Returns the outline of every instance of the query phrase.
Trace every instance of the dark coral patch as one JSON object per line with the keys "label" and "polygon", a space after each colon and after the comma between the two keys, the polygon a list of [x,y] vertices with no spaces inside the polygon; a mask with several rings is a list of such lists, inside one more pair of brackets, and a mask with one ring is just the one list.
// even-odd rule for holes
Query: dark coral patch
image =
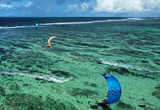
{"label": "dark coral patch", "polygon": [[91,105],[89,106],[93,109],[97,109],[96,110],[98,109],[98,105]]}
{"label": "dark coral patch", "polygon": [[5,91],[3,87],[1,85],[0,88],[0,95],[4,96],[5,95]]}
{"label": "dark coral patch", "polygon": [[84,86],[85,85],[93,87],[97,87],[98,86],[94,83],[84,82]]}
{"label": "dark coral patch", "polygon": [[106,71],[108,72],[112,71],[110,72],[115,72],[122,75],[129,73],[131,72],[127,69],[125,68],[107,68]]}
{"label": "dark coral patch", "polygon": [[1,61],[5,61],[9,59],[14,58],[12,55],[5,55],[1,57],[0,58]]}
{"label": "dark coral patch", "polygon": [[9,88],[11,90],[19,90],[20,87],[19,86],[17,83],[13,83]]}
{"label": "dark coral patch", "polygon": [[120,109],[124,109],[133,110],[134,108],[129,104],[127,104],[121,101],[119,101],[117,105]]}
{"label": "dark coral patch", "polygon": [[160,54],[160,51],[150,51],[154,53]]}
{"label": "dark coral patch", "polygon": [[18,110],[67,110],[71,109],[69,110],[74,110],[76,109],[71,103],[63,101],[63,102],[59,100],[55,100],[48,97],[47,97],[45,101],[44,102],[41,96],[37,97],[29,94],[8,94],[3,102],[2,106],[0,108],[4,108]]}
{"label": "dark coral patch", "polygon": [[71,77],[71,74],[68,72],[57,70],[59,71],[52,71],[52,74],[59,77],[65,77],[66,78]]}
{"label": "dark coral patch", "polygon": [[73,88],[73,90],[68,92],[70,93],[70,94],[74,96],[79,96],[77,95],[81,96],[85,96],[89,97],[87,96],[97,95],[98,93],[94,91],[87,89]]}
{"label": "dark coral patch", "polygon": [[18,63],[20,61],[14,60],[9,62],[13,63]]}
{"label": "dark coral patch", "polygon": [[26,69],[27,68],[33,67],[30,65],[25,65]]}
{"label": "dark coral patch", "polygon": [[138,107],[144,108],[147,106],[145,105],[141,105],[143,104],[137,106],[140,106]]}
{"label": "dark coral patch", "polygon": [[100,103],[98,104],[101,108],[102,107],[103,110],[112,110],[109,106],[105,104]]}
{"label": "dark coral patch", "polygon": [[149,62],[145,60],[141,60],[142,63],[149,63]]}
{"label": "dark coral patch", "polygon": [[158,60],[153,60],[154,63],[158,65],[160,65],[160,60],[156,59]]}
{"label": "dark coral patch", "polygon": [[151,76],[148,76],[148,75],[147,71],[146,74],[138,74],[140,73],[136,71],[138,70],[133,70],[121,67],[117,67],[111,66],[108,68],[106,68],[106,72],[109,73],[113,73],[113,72],[123,75],[132,75],[138,77],[146,78],[153,79],[157,79]]}
{"label": "dark coral patch", "polygon": [[28,49],[30,47],[26,46],[29,44],[19,43],[20,44],[10,43],[15,47],[19,47],[24,49]]}
{"label": "dark coral patch", "polygon": [[10,94],[6,95],[6,98],[3,105],[4,107],[6,106],[10,108],[11,109],[21,110],[22,109],[39,109],[39,107],[42,103],[40,99],[34,96],[27,94]]}
{"label": "dark coral patch", "polygon": [[6,61],[8,59],[7,56],[2,56],[0,59],[2,61]]}
{"label": "dark coral patch", "polygon": [[160,90],[160,84],[156,86],[155,89]]}
{"label": "dark coral patch", "polygon": [[7,53],[3,48],[0,48],[0,54],[4,54]]}
{"label": "dark coral patch", "polygon": [[38,68],[43,68],[43,66],[41,65],[37,65]]}
{"label": "dark coral patch", "polygon": [[152,91],[152,95],[158,97],[156,98],[160,99],[160,84],[155,87],[157,90],[153,92]]}

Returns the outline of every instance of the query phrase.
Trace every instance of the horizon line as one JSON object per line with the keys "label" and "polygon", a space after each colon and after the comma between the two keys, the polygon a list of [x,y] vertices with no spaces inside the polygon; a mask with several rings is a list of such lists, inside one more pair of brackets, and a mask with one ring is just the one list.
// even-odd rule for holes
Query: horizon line
{"label": "horizon line", "polygon": [[[22,18],[32,18],[30,17],[35,18],[59,18],[57,17],[61,18],[59,17],[64,18],[75,18],[78,17],[76,18],[80,17],[78,18],[84,17],[82,16],[74,16],[70,17],[66,16],[67,17],[62,16],[52,17],[47,16],[49,17],[44,17],[46,16],[42,17],[43,16],[36,17],[32,16],[34,17],[30,16],[0,16],[0,18],[6,17],[10,18],[8,17],[12,18],[10,17],[15,17],[19,18],[17,17]],[[160,17],[101,17],[103,16],[99,17],[95,16],[95,18],[160,18]],[[88,16],[89,17],[94,17],[92,16]],[[84,16],[85,17],[83,18],[87,17],[87,16]]]}

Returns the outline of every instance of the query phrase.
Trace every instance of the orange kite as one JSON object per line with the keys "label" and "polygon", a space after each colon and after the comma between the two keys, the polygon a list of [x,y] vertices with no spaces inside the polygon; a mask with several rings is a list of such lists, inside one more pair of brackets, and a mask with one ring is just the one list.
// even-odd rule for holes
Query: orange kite
{"label": "orange kite", "polygon": [[53,48],[50,43],[50,41],[54,38],[58,38],[55,36],[51,37],[48,39],[48,45],[52,48]]}

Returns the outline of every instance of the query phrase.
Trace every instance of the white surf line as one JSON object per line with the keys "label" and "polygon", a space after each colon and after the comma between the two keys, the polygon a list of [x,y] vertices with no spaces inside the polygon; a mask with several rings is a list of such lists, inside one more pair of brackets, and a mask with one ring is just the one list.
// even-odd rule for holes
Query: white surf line
{"label": "white surf line", "polygon": [[133,20],[140,21],[145,19],[139,18],[126,18],[129,20]]}
{"label": "white surf line", "polygon": [[[39,23],[39,26],[37,27],[42,27],[52,25],[69,25],[84,24],[99,23],[103,22],[101,23],[106,22],[111,22],[126,21],[132,21],[143,20],[145,19],[137,18],[127,18],[125,19],[115,19],[101,20],[90,21],[78,22],[62,22],[48,23]],[[7,29],[22,28],[32,28],[36,27],[33,25],[29,25],[31,26],[4,26],[6,27],[0,26],[0,29]]]}
{"label": "white surf line", "polygon": [[[35,28],[35,26],[31,25],[33,26],[17,26],[5,27],[1,27],[0,25],[0,29],[9,29],[22,28]],[[38,26],[41,27],[45,27],[43,26]]]}
{"label": "white surf line", "polygon": [[128,21],[128,19],[115,19],[111,20],[101,20],[91,21],[77,22],[64,22],[50,23],[41,23],[38,25],[70,25],[83,24],[90,24],[95,23],[108,22],[121,21]]}
{"label": "white surf line", "polygon": [[160,72],[160,71],[153,70],[149,68],[141,67],[140,66],[128,65],[116,63],[107,61],[101,58],[98,59],[101,60],[102,63],[105,64],[115,66],[127,68],[138,70],[140,70],[150,72]]}
{"label": "white surf line", "polygon": [[14,26],[10,27],[0,27],[0,29],[4,29],[17,28],[25,28],[36,27],[34,26]]}
{"label": "white surf line", "polygon": [[73,75],[71,78],[67,78],[54,76],[49,75],[35,74],[31,74],[17,73],[3,72],[1,70],[0,74],[13,75],[24,76],[34,78],[38,78],[43,80],[50,81],[58,83],[62,83],[70,81],[72,78],[73,80]]}
{"label": "white surf line", "polygon": [[106,22],[111,22],[124,21],[132,21],[143,20],[145,19],[137,18],[127,18],[125,19],[115,19],[101,20],[90,21],[78,22],[62,22],[48,23],[41,23],[38,25],[67,25],[80,24],[87,24],[95,23],[99,23],[103,22],[101,23]]}

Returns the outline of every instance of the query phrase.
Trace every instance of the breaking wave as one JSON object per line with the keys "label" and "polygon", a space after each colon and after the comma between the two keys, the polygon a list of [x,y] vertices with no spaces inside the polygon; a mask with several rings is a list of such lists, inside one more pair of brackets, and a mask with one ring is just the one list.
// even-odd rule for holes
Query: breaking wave
{"label": "breaking wave", "polygon": [[98,59],[104,64],[115,66],[120,67],[127,68],[131,69],[144,71],[151,72],[160,72],[160,71],[151,69],[152,68],[139,67],[141,66],[128,65],[116,63],[107,61],[101,58]]}
{"label": "breaking wave", "polygon": [[83,24],[90,24],[97,23],[110,22],[124,21],[132,21],[130,20],[134,21],[132,20],[138,20],[138,17],[137,19],[135,18],[136,19],[132,19],[126,18],[128,19],[117,19],[103,20],[92,21],[80,22],[65,22],[51,23],[41,23],[38,25],[46,25],[44,26],[51,25],[70,25]]}
{"label": "breaking wave", "polygon": [[27,74],[16,72],[4,72],[0,71],[0,74],[13,75],[23,76],[27,77],[36,78],[44,80],[58,83],[62,83],[70,81],[72,78],[73,80],[73,75],[71,78],[67,78],[61,77],[50,75],[34,74]]}
{"label": "breaking wave", "polygon": [[139,18],[127,18],[128,20],[133,21],[138,21],[143,20],[145,19]]}
{"label": "breaking wave", "polygon": [[121,20],[96,20],[98,21],[93,21],[79,22],[65,22],[51,23],[43,23],[39,25],[70,25],[83,24],[87,24],[98,23],[103,22],[116,21],[123,21]]}
{"label": "breaking wave", "polygon": [[[8,29],[21,28],[34,28],[36,27],[32,25],[30,26],[12,26],[8,27],[10,26],[6,27],[8,26],[4,27],[0,26],[0,29]],[[38,27],[42,27],[44,26],[40,26]]]}
{"label": "breaking wave", "polygon": [[[126,21],[132,21],[143,20],[145,19],[137,18],[125,18],[123,19],[115,19],[101,20],[92,21],[78,22],[64,22],[50,23],[39,23],[39,27],[42,27],[54,25],[71,25],[86,24],[100,23],[107,22],[111,22]],[[3,26],[5,27],[1,26],[0,25],[0,29],[7,29],[22,28],[32,28],[36,27],[33,25],[29,25],[31,26]]]}

